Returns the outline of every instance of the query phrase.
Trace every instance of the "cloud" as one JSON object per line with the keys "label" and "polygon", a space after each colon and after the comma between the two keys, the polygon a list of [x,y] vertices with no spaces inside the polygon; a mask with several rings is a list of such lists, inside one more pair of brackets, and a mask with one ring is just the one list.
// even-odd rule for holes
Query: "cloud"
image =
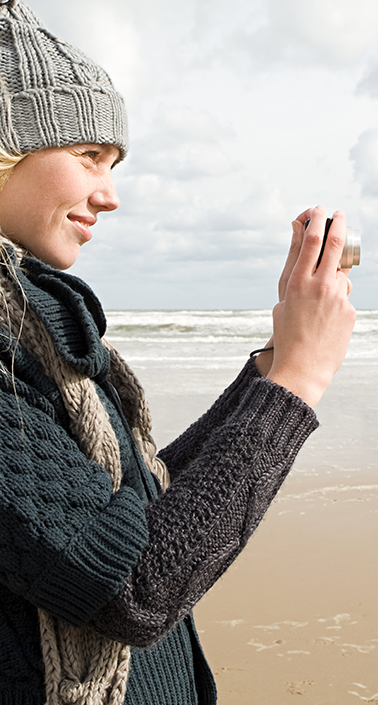
{"label": "cloud", "polygon": [[234,137],[233,128],[222,126],[208,111],[195,111],[188,106],[167,105],[159,107],[154,113],[149,133],[142,137],[135,139],[130,153],[129,168],[131,174],[153,174],[166,175],[169,179],[190,180],[206,177],[217,177],[229,174],[241,168],[241,164],[231,157],[229,152],[222,147],[222,142],[228,141]]}
{"label": "cloud", "polygon": [[231,4],[225,0],[188,0],[178,3],[173,0],[129,0],[126,6],[122,0],[108,0],[105,7],[102,0],[68,0],[64,3],[52,3],[45,0],[34,0],[33,8],[46,24],[86,51],[110,72],[116,84],[127,95],[129,104],[136,105],[140,103],[146,90],[157,95],[179,85],[194,68],[210,69],[218,63],[243,70],[265,71],[272,62],[302,62],[348,68],[363,61],[374,51],[378,37],[378,5],[376,0],[304,0],[256,0],[252,3],[242,0],[236,0]]}
{"label": "cloud", "polygon": [[357,144],[353,146],[350,152],[350,157],[354,165],[354,174],[355,178],[361,186],[361,196],[368,197],[378,198],[378,129],[374,128],[365,131],[359,136]]}
{"label": "cloud", "polygon": [[154,174],[165,175],[170,179],[176,179],[185,181],[208,177],[218,177],[230,174],[240,169],[242,165],[231,158],[219,145],[190,142],[183,142],[175,149],[169,144],[170,140],[156,142],[153,135],[143,140],[135,140],[130,157],[130,172],[134,174]]}
{"label": "cloud", "polygon": [[276,39],[285,53],[290,53],[290,46],[294,54],[298,52],[325,63],[335,63],[345,67],[354,64],[364,58],[367,52],[374,44],[378,35],[378,6],[375,0],[361,0],[357,3],[353,0],[285,0],[268,0],[269,16],[272,38]]}
{"label": "cloud", "polygon": [[[361,200],[359,204],[359,218],[362,236],[361,249],[361,266],[353,270],[353,278],[355,282],[355,304],[361,308],[368,307],[376,308],[378,304],[377,291],[378,250],[377,229],[378,177],[378,128],[366,130],[360,134],[357,142],[350,151],[350,158],[354,167],[354,177],[361,187]],[[366,305],[365,300],[370,301],[367,307]]]}
{"label": "cloud", "polygon": [[[378,6],[375,0],[363,0],[357,3],[353,0],[267,0],[253,5],[253,10],[248,14],[244,11],[242,22],[237,10],[250,5],[246,3],[238,3],[229,7],[228,29],[224,22],[227,12],[220,13],[223,21],[216,17],[213,4],[209,5],[214,12],[213,24],[217,29],[218,42],[213,41],[207,42],[207,56],[209,61],[223,61],[227,64],[241,54],[249,57],[248,66],[256,72],[264,72],[273,64],[291,64],[322,65],[334,68],[349,68],[363,62],[375,49],[378,36]],[[208,8],[206,26],[209,27],[209,10]],[[197,32],[202,38],[205,34]],[[239,67],[243,63],[239,59]]]}
{"label": "cloud", "polygon": [[122,203],[109,230],[106,226],[107,217],[103,213],[94,235],[94,241],[91,248],[101,263],[115,259],[115,266],[124,261],[132,262],[134,269],[145,270],[146,261],[150,260],[156,270],[165,271],[170,269],[173,263],[185,265],[195,262],[208,262],[210,267],[216,262],[223,262],[230,272],[235,272],[241,263],[251,262],[255,268],[259,259],[278,257],[282,264],[289,237],[289,220],[280,191],[275,184],[266,179],[256,180],[245,196],[221,198],[218,191],[227,192],[228,177],[210,177],[200,189],[198,182],[188,183],[156,174],[127,175],[127,168],[115,183]]}
{"label": "cloud", "polygon": [[230,127],[222,126],[216,118],[208,112],[204,111],[194,111],[191,107],[180,105],[160,105],[156,113],[156,117],[154,121],[162,135],[168,140],[175,142],[189,141],[194,139],[198,142],[215,142],[230,137]]}
{"label": "cloud", "polygon": [[365,71],[363,76],[357,85],[356,90],[357,95],[360,94],[366,94],[375,99],[378,98],[378,63],[374,61],[371,61],[369,67]]}

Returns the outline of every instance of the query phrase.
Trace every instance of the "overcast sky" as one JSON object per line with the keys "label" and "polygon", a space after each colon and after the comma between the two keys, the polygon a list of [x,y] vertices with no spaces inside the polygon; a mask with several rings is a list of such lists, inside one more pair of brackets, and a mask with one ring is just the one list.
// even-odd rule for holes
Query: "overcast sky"
{"label": "overcast sky", "polygon": [[90,282],[106,308],[271,308],[276,302],[277,281],[290,240],[291,222],[304,208],[322,203],[330,214],[339,207],[345,211],[350,225],[362,232],[362,265],[353,270],[353,303],[359,308],[378,308],[378,0],[215,0],[68,0],[56,3],[49,0],[30,0],[31,8],[52,31],[79,47],[106,69],[125,98],[129,118],[130,152],[124,163],[116,167],[113,175],[122,204],[114,214],[101,214],[90,244],[83,246],[79,260],[72,271]]}

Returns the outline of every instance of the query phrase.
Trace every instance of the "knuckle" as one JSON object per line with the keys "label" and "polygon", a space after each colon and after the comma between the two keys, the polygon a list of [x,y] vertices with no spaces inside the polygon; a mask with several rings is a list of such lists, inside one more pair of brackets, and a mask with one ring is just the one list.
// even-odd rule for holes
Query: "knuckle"
{"label": "knuckle", "polygon": [[290,246],[289,251],[289,255],[291,255],[295,254],[299,251],[301,244],[301,237],[296,235],[295,237],[293,236]]}
{"label": "knuckle", "polygon": [[307,278],[303,275],[298,273],[292,277],[290,281],[290,287],[292,292],[299,295],[306,288],[307,284]]}
{"label": "knuckle", "polygon": [[329,247],[333,248],[335,250],[342,250],[342,249],[344,245],[344,238],[341,236],[336,234],[332,234],[332,235],[329,239]]}
{"label": "knuckle", "polygon": [[313,230],[310,230],[310,231],[306,233],[306,238],[305,238],[307,246],[314,248],[319,248],[321,244],[323,239],[323,235],[321,235],[317,232]]}
{"label": "knuckle", "polygon": [[323,299],[328,298],[331,294],[331,290],[332,288],[329,282],[325,281],[322,281],[319,285],[318,293],[319,297],[319,298]]}

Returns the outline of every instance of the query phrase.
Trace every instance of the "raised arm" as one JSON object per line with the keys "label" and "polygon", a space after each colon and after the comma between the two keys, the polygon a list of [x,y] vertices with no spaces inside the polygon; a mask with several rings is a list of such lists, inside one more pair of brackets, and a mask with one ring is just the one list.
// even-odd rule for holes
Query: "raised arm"
{"label": "raised arm", "polygon": [[198,456],[174,481],[167,491],[147,508],[147,521],[149,529],[149,543],[118,596],[99,612],[92,623],[98,631],[118,641],[137,646],[146,646],[162,638],[176,622],[185,616],[199,599],[224,572],[240,552],[259,523],[287,474],[302,444],[317,424],[314,412],[298,398],[265,378],[258,378],[252,382],[238,407],[222,426],[214,429]]}

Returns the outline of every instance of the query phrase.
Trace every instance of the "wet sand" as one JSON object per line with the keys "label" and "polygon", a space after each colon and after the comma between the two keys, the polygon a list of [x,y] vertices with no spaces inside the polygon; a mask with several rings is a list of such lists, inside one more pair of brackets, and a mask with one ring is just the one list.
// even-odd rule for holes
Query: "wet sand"
{"label": "wet sand", "polygon": [[[311,437],[302,450],[290,475],[247,548],[227,573],[201,601],[195,610],[197,625],[205,651],[215,675],[219,691],[219,705],[288,705],[297,702],[315,705],[346,705],[361,702],[378,703],[378,445],[377,437],[378,403],[378,365],[370,362],[350,362],[341,369],[317,409],[322,426]],[[212,399],[200,393],[200,384],[194,395],[164,395],[144,378],[153,413],[158,422],[154,427],[159,445],[166,443],[207,408]],[[220,390],[222,380],[218,378],[214,380],[214,398]]]}

